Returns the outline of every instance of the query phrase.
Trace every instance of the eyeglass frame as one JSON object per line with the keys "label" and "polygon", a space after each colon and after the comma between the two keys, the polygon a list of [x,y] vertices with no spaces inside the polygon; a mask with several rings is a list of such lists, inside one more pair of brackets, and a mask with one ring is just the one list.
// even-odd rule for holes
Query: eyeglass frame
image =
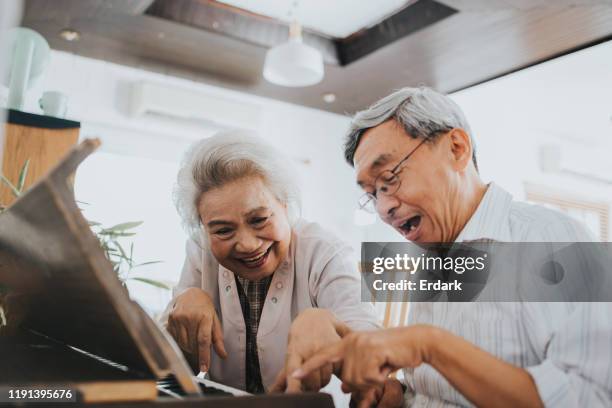
{"label": "eyeglass frame", "polygon": [[[413,149],[403,158],[390,170],[384,170],[380,172],[377,176],[374,181],[374,187],[376,193],[376,184],[378,180],[385,172],[389,171],[398,179],[399,183],[397,188],[394,192],[388,195],[394,194],[399,188],[401,184],[401,180],[399,177],[401,170],[400,166],[406,162],[424,143],[441,132],[437,132],[427,136]],[[375,209],[377,198],[373,193],[365,192],[358,201],[359,209],[368,212],[374,213],[377,211]],[[374,207],[374,211],[369,211],[366,207],[371,203],[369,202],[373,202]],[[363,204],[359,203],[365,197],[369,198]]]}

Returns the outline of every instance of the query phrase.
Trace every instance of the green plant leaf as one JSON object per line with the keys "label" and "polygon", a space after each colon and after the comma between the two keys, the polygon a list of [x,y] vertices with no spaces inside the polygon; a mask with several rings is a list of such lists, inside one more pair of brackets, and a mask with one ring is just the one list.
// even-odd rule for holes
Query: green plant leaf
{"label": "green plant leaf", "polygon": [[125,251],[121,245],[116,241],[114,241],[114,243],[116,247],[119,251],[120,253],[120,257],[127,261],[128,265],[132,266],[132,259],[128,257]]}
{"label": "green plant leaf", "polygon": [[19,191],[20,195],[23,191],[23,189],[25,184],[25,180],[27,176],[30,161],[28,158],[24,164],[20,171],[16,188]]}
{"label": "green plant leaf", "polygon": [[163,261],[159,260],[155,261],[150,261],[142,263],[136,264],[134,267],[134,268],[143,266],[147,265],[163,263]]}
{"label": "green plant leaf", "polygon": [[4,175],[0,174],[0,181],[1,181],[7,185],[11,191],[14,197],[16,197],[16,198],[20,196],[20,192],[17,189]]}
{"label": "green plant leaf", "polygon": [[132,229],[139,226],[144,222],[140,221],[136,221],[134,222],[127,222],[115,225],[115,226],[108,228],[104,230],[111,231],[124,231]]}
{"label": "green plant leaf", "polygon": [[127,237],[136,235],[136,233],[124,232],[113,231],[108,229],[106,229],[99,231],[98,234],[103,235],[105,235],[111,237]]}
{"label": "green plant leaf", "polygon": [[168,290],[170,286],[162,282],[147,278],[139,277],[130,277],[129,275],[132,270],[137,267],[164,262],[162,261],[150,261],[135,265],[133,257],[134,251],[134,243],[130,242],[129,252],[125,250],[120,241],[121,238],[135,236],[135,232],[128,231],[141,225],[143,221],[129,222],[121,223],[108,228],[103,227],[102,224],[94,221],[87,221],[98,239],[106,257],[112,265],[114,271],[124,286],[126,280],[135,280],[160,288]]}
{"label": "green plant leaf", "polygon": [[139,277],[131,277],[130,280],[133,280],[141,282],[160,288],[168,290],[172,289],[169,286],[162,282],[151,279]]}

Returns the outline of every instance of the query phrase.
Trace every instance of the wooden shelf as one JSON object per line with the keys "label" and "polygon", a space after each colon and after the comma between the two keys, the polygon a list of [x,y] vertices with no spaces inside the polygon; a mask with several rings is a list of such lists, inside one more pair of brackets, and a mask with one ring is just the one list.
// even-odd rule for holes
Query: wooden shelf
{"label": "wooden shelf", "polygon": [[[79,122],[13,110],[8,110],[4,144],[0,150],[4,152],[2,159],[2,174],[15,185],[18,180],[20,172],[27,159],[29,162],[28,174],[24,185],[26,189],[46,174],[78,141],[80,128]],[[11,204],[15,198],[9,188],[2,183],[0,187],[0,204],[7,206]]]}

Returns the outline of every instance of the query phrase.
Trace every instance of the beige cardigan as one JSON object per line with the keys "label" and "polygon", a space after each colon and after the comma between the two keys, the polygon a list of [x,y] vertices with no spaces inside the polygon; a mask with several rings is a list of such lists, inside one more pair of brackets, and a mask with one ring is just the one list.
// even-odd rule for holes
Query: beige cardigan
{"label": "beige cardigan", "polygon": [[[270,387],[284,363],[289,329],[294,318],[306,308],[317,307],[331,310],[335,316],[355,330],[375,329],[380,327],[372,304],[361,301],[360,277],[350,247],[317,224],[300,220],[293,227],[288,257],[275,272],[265,300],[257,335],[258,353],[263,384],[266,389]],[[173,299],[162,316],[161,322],[165,326],[175,298],[189,287],[200,287],[211,296],[223,327],[224,344],[229,356],[225,361],[212,352],[210,371],[211,379],[241,389],[245,388],[245,326],[233,273],[219,264],[207,248],[202,250],[194,240],[188,240],[186,247],[186,258],[179,282],[173,291]]]}

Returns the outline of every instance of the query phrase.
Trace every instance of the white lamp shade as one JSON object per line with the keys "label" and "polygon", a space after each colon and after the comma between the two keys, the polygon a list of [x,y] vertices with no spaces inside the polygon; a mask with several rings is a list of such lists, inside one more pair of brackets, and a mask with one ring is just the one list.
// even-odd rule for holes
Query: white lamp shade
{"label": "white lamp shade", "polygon": [[265,60],[263,72],[264,78],[268,81],[278,85],[290,87],[301,87],[313,85],[321,81],[324,76],[324,67],[323,58],[320,52],[314,48],[302,43],[299,38],[291,38],[289,41],[268,50]]}

